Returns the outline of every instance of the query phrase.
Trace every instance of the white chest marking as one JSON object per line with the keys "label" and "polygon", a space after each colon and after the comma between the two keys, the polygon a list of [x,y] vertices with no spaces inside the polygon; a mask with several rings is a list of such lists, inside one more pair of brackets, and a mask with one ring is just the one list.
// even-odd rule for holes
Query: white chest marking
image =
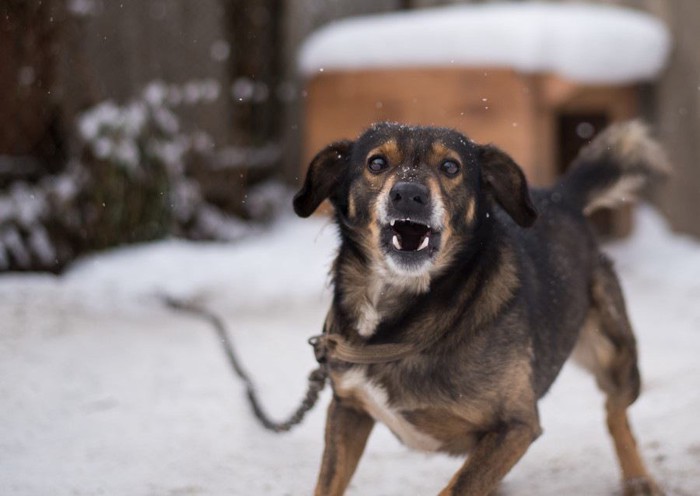
{"label": "white chest marking", "polygon": [[370,337],[375,331],[380,320],[380,316],[375,306],[369,303],[363,304],[362,310],[359,316],[357,326],[357,330],[360,335],[364,337]]}
{"label": "white chest marking", "polygon": [[380,387],[370,382],[362,369],[352,369],[342,375],[336,382],[336,388],[340,393],[351,393],[360,399],[368,413],[376,420],[383,423],[407,446],[414,449],[426,451],[436,451],[441,446],[441,442],[419,431],[398,412],[389,406],[387,392]]}

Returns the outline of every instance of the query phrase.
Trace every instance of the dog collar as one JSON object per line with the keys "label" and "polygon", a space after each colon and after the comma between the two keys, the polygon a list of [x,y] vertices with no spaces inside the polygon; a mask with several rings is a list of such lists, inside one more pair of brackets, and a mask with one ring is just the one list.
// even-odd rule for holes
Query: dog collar
{"label": "dog collar", "polygon": [[420,352],[437,341],[441,337],[441,333],[421,344],[405,343],[396,343],[357,345],[353,345],[340,335],[324,333],[310,338],[308,342],[312,345],[316,359],[321,364],[326,363],[330,360],[338,360],[349,363],[366,365],[391,362],[399,360]]}

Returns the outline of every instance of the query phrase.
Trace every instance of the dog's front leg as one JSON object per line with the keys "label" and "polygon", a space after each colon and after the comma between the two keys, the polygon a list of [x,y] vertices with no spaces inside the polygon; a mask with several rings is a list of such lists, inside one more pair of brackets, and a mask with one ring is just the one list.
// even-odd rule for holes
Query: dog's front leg
{"label": "dog's front leg", "polygon": [[342,400],[334,397],[328,409],[325,436],[325,447],[322,460],[322,464],[315,492],[315,496],[339,496],[343,494],[355,470],[366,444],[368,438],[375,421],[367,414],[359,410],[342,404]]}
{"label": "dog's front leg", "polygon": [[523,455],[534,440],[538,437],[541,432],[538,424],[528,424],[520,422],[502,425],[498,430],[487,432],[480,440],[465,463],[454,476],[446,488],[441,491],[440,496],[455,496],[459,495],[484,496],[491,494],[496,488],[499,482]]}

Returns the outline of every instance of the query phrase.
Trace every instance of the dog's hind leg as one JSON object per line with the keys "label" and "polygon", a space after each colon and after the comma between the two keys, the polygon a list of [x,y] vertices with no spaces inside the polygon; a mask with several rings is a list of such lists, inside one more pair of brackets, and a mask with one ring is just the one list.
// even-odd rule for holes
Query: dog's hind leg
{"label": "dog's hind leg", "polygon": [[591,287],[591,309],[573,354],[574,359],[585,368],[592,372],[600,388],[606,395],[607,425],[613,441],[622,472],[625,496],[657,496],[663,494],[645,468],[627,417],[627,409],[638,397],[640,390],[640,376],[638,371],[636,341],[627,316],[624,300],[620,286],[611,264],[607,259],[601,257],[601,262],[594,274]]}

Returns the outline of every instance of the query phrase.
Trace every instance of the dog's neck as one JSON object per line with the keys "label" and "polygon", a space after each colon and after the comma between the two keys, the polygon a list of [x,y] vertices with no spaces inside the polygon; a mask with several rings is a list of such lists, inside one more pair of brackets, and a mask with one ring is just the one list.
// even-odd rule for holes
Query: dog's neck
{"label": "dog's neck", "polygon": [[[373,259],[362,250],[362,245],[350,236],[344,236],[339,255],[336,259],[333,269],[333,281],[335,286],[334,305],[338,326],[337,332],[342,332],[348,337],[361,341],[365,341],[375,338],[384,339],[376,333],[384,321],[396,321],[421,302],[427,293],[437,291],[446,299],[451,292],[450,288],[457,283],[462,284],[480,271],[474,265],[473,260],[477,259],[480,252],[489,251],[491,247],[482,241],[483,237],[472,235],[469,244],[456,249],[434,270],[415,277],[396,275],[383,261]],[[405,321],[400,332],[413,332],[403,328],[406,324],[411,328],[410,321]],[[461,246],[457,242],[454,247]]]}
{"label": "dog's neck", "polygon": [[399,312],[417,296],[426,293],[430,288],[431,277],[428,273],[415,277],[395,275],[383,264],[376,261],[370,261],[355,251],[346,247],[342,256],[338,257],[334,269],[334,283],[336,288],[335,303],[349,321],[350,326],[361,339],[365,340],[373,336],[383,317]]}

